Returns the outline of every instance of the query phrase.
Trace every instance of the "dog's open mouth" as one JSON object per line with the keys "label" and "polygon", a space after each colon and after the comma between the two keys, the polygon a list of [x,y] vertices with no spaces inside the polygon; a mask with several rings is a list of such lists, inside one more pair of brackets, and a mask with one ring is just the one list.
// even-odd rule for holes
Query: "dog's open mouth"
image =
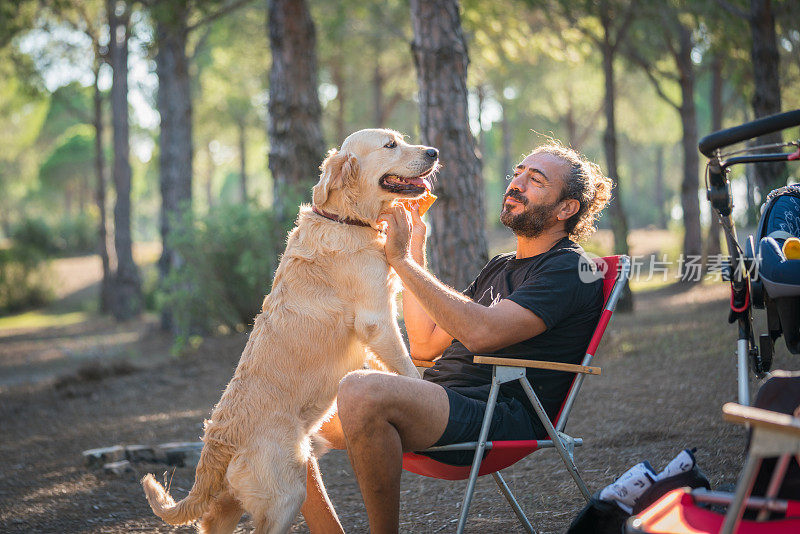
{"label": "dog's open mouth", "polygon": [[423,194],[432,189],[431,178],[436,168],[436,164],[422,174],[414,177],[406,177],[395,174],[386,174],[381,177],[378,184],[384,189],[390,192],[405,195],[415,196]]}

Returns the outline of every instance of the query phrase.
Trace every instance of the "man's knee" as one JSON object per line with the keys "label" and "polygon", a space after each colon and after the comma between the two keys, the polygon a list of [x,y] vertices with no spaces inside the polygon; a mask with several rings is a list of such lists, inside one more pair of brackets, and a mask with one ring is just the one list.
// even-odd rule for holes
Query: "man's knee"
{"label": "man's knee", "polygon": [[342,426],[345,431],[361,427],[370,420],[382,415],[387,400],[386,395],[386,374],[372,371],[356,371],[347,375],[340,381],[337,400],[338,411]]}

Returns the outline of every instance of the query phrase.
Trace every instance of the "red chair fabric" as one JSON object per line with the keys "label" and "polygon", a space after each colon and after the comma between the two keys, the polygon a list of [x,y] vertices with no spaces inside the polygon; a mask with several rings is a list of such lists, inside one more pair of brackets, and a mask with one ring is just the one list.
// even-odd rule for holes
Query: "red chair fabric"
{"label": "red chair fabric", "polygon": [[[715,534],[719,532],[724,521],[724,514],[713,512],[697,505],[689,492],[684,489],[677,489],[668,493],[645,510],[630,520],[626,531],[631,534]],[[737,529],[737,534],[795,534],[800,532],[800,518],[791,518],[762,522],[742,520]],[[798,502],[790,502],[789,515],[796,509]]]}
{"label": "red chair fabric", "polygon": [[[479,476],[493,473],[510,466],[540,448],[538,440],[518,440],[516,441],[493,441],[492,449],[488,450],[485,454],[479,470]],[[471,466],[456,466],[439,462],[427,456],[411,452],[403,454],[403,469],[421,475],[433,478],[448,480],[464,480],[469,477]],[[620,255],[593,259],[603,276],[603,298],[604,308],[586,353],[593,356],[614,310],[605,309],[617,279]],[[560,420],[564,407],[563,403],[556,419],[556,423]],[[570,390],[576,385],[574,377]]]}
{"label": "red chair fabric", "polygon": [[[518,440],[514,441],[494,441],[492,447],[485,454],[479,470],[479,476],[496,472],[510,466],[535,451],[539,449],[539,442],[535,440]],[[421,475],[433,478],[448,480],[464,480],[469,477],[471,465],[456,466],[439,462],[429,457],[414,453],[404,453],[403,458],[403,469]]]}

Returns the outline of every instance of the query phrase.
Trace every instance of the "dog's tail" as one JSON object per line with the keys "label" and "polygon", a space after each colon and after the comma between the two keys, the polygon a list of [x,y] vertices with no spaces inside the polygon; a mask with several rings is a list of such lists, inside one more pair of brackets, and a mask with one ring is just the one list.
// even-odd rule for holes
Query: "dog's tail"
{"label": "dog's tail", "polygon": [[232,456],[231,448],[214,441],[208,440],[202,450],[196,470],[195,483],[186,498],[176,503],[165,489],[151,474],[147,474],[141,481],[148,501],[154,513],[167,523],[174,525],[186,524],[198,518],[208,509],[211,499],[223,489],[224,480],[228,465]]}

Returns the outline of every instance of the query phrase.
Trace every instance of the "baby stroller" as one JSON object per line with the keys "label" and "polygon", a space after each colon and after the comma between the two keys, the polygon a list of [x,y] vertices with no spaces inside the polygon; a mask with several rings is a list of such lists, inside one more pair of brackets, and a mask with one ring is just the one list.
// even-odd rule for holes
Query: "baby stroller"
{"label": "baby stroller", "polygon": [[[800,237],[800,185],[787,186],[771,192],[765,201],[756,234],[749,236],[744,249],[739,244],[733,220],[731,216],[733,204],[728,176],[729,170],[733,165],[781,161],[797,161],[800,157],[800,139],[791,142],[747,147],[723,153],[722,149],[747,140],[800,125],[800,109],[762,118],[739,126],[713,133],[700,140],[699,151],[709,159],[706,169],[707,197],[719,219],[725,233],[730,259],[725,275],[731,282],[731,294],[729,322],[738,324],[737,362],[738,372],[738,402],[746,406],[750,404],[748,372],[748,364],[759,379],[771,369],[775,341],[782,335],[789,351],[794,354],[800,353],[800,260],[787,260],[781,248],[784,241],[790,237]],[[757,344],[752,323],[752,307],[767,310],[768,333],[760,335]]]}

